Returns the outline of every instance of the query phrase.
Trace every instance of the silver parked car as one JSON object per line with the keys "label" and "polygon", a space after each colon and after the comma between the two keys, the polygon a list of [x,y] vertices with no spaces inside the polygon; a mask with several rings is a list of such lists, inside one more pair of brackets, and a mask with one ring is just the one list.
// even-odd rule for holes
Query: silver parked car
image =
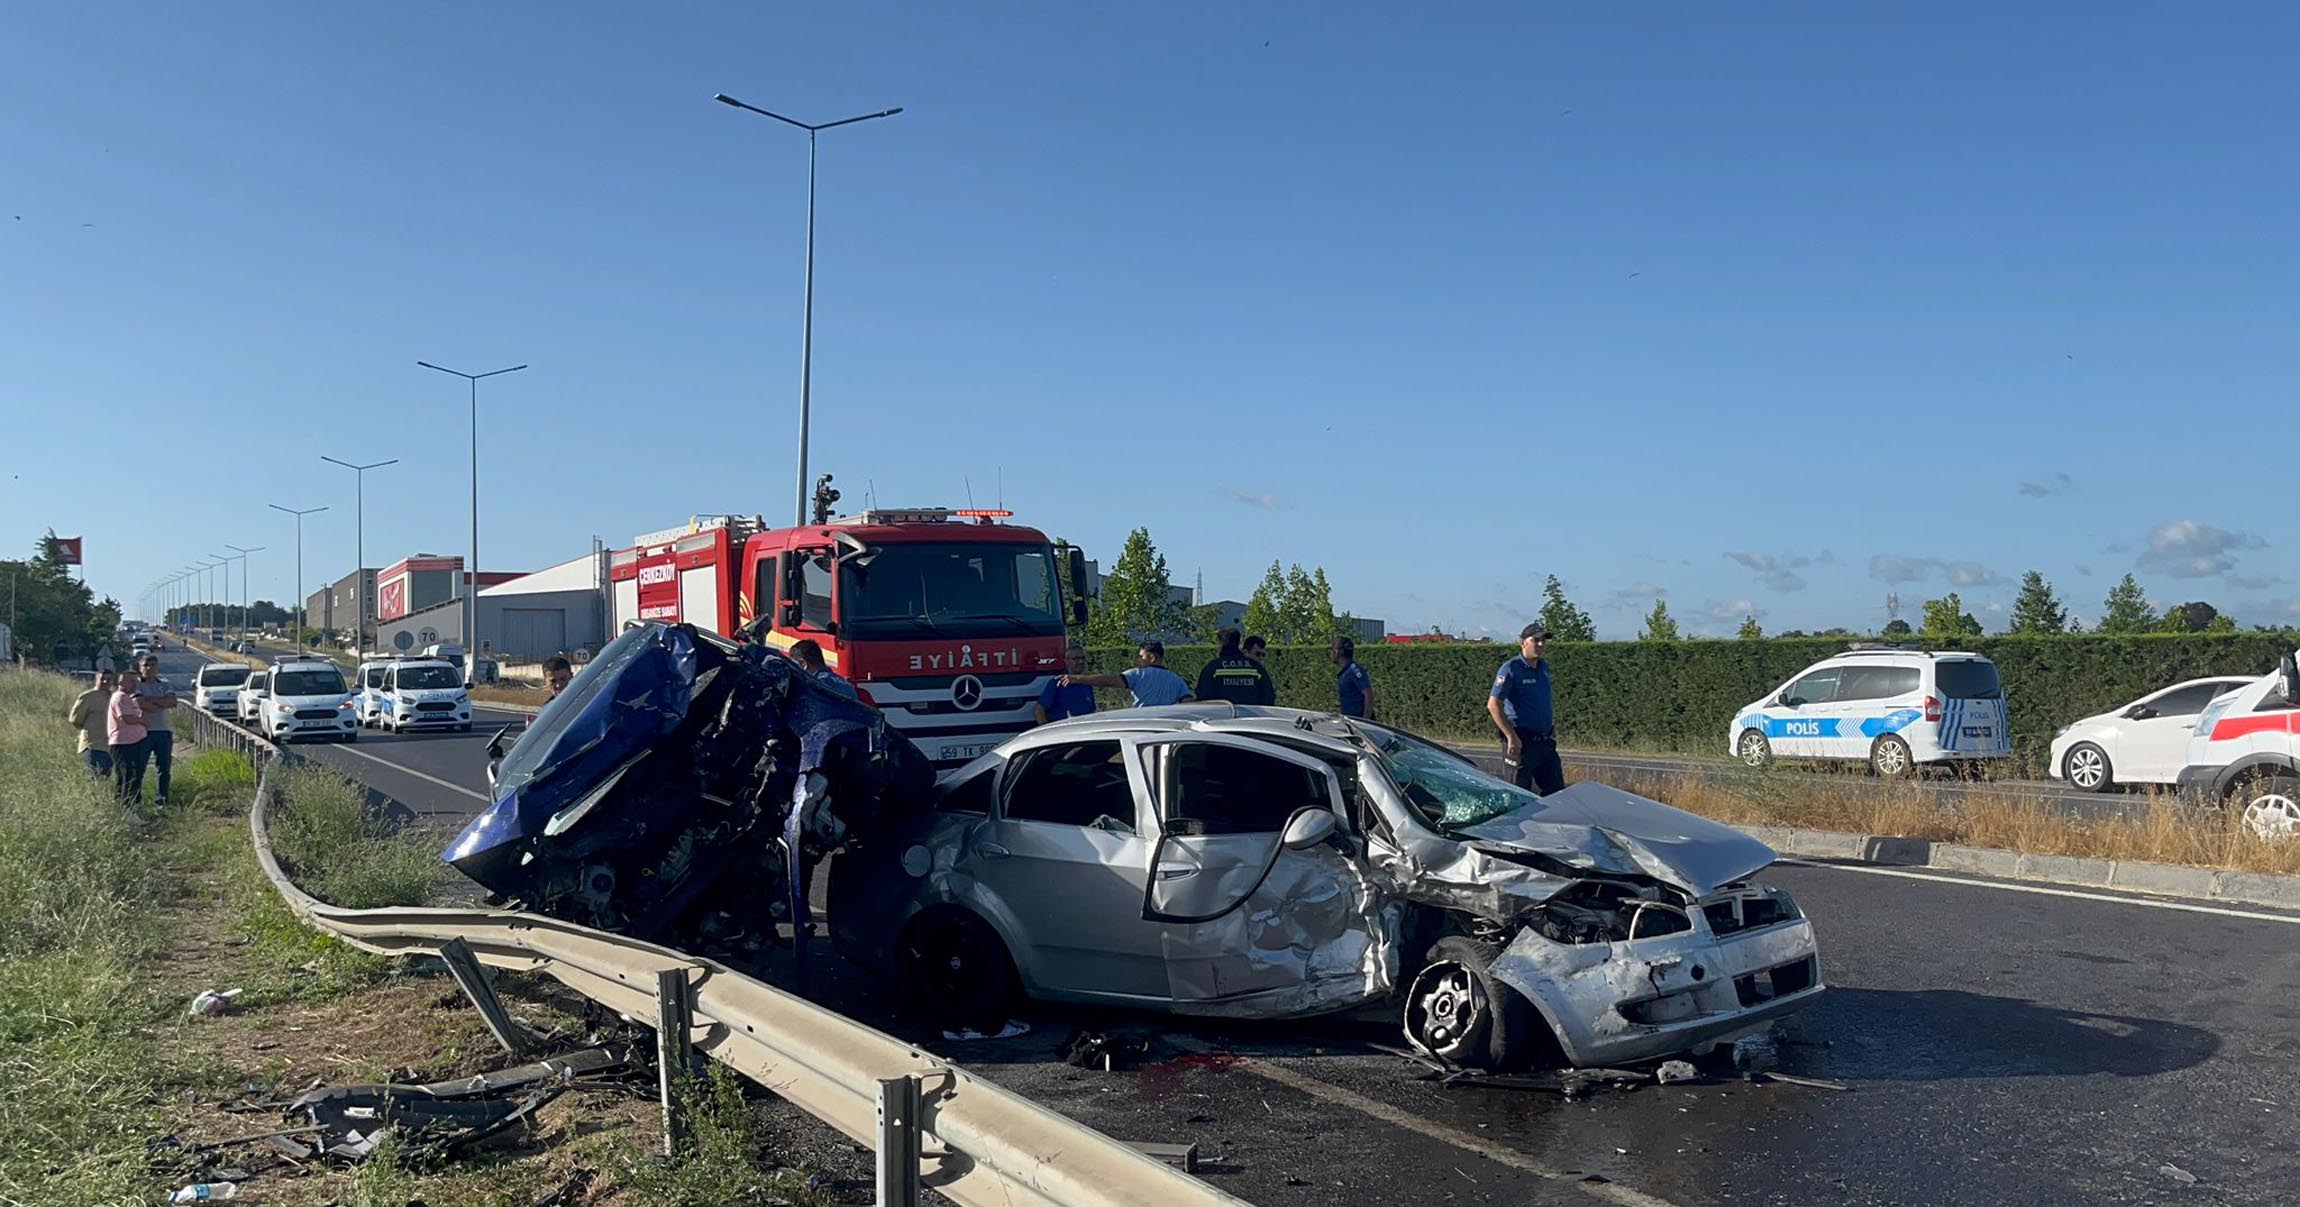
{"label": "silver parked car", "polygon": [[1096,714],[1026,732],[941,779],[935,809],[838,856],[828,886],[832,934],[851,961],[902,976],[917,999],[955,1025],[996,1025],[1018,996],[1231,1017],[1294,1018],[1388,1001],[1402,1008],[1408,1039],[1435,1055],[1463,1065],[1610,1064],[1711,1047],[1757,1031],[1822,992],[1814,933],[1787,892],[1748,881],[1776,858],[1771,848],[1728,827],[1595,782],[1579,783],[1544,798],[1509,785],[1442,747],[1378,724],[1292,709],[1201,704]]}

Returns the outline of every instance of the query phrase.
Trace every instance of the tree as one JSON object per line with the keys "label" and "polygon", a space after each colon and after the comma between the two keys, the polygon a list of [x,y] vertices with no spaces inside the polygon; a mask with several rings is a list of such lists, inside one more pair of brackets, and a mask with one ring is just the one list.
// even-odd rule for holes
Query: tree
{"label": "tree", "polygon": [[74,577],[59,555],[52,530],[36,544],[36,556],[26,561],[0,559],[0,621],[6,621],[13,610],[12,639],[18,656],[35,661],[86,664],[114,635],[122,618],[119,603],[107,597],[99,601],[85,583]]}
{"label": "tree", "polygon": [[1193,641],[1208,644],[1214,644],[1220,625],[1221,606],[1217,604],[1198,604],[1188,609],[1184,619],[1183,630]]}
{"label": "tree", "polygon": [[2234,622],[2209,603],[2201,601],[2190,601],[2167,609],[2160,620],[2159,630],[2170,633],[2194,633],[2234,631]]}
{"label": "tree", "polygon": [[1746,615],[1737,630],[1737,637],[1742,640],[1754,641],[1763,639],[1763,631],[1752,615]]}
{"label": "tree", "polygon": [[2067,610],[2050,585],[2038,571],[2030,570],[2023,575],[2020,590],[2011,612],[2008,631],[2023,634],[2060,634],[2068,631],[2069,618]]}
{"label": "tree", "polygon": [[1274,560],[1250,598],[1242,622],[1246,633],[1260,635],[1273,642],[1281,641],[1285,620],[1284,613],[1287,589],[1286,577],[1279,563]]}
{"label": "tree", "polygon": [[1566,596],[1560,580],[1555,574],[1547,575],[1544,591],[1544,601],[1539,613],[1540,622],[1550,631],[1552,641],[1587,642],[1597,640],[1591,615],[1572,603]]}
{"label": "tree", "polygon": [[1678,625],[1668,612],[1665,599],[1656,598],[1652,609],[1646,616],[1643,628],[1638,637],[1639,641],[1679,641]]}
{"label": "tree", "polygon": [[1104,579],[1096,607],[1087,625],[1087,640],[1094,645],[1119,646],[1177,631],[1182,626],[1184,608],[1174,600],[1166,559],[1157,550],[1146,528],[1135,528],[1128,536],[1118,559]]}
{"label": "tree", "polygon": [[2096,632],[2107,634],[2133,634],[2150,632],[2158,628],[2159,618],[2132,574],[2128,572],[2118,584],[2109,591],[2105,599],[2103,612],[2095,628]]}
{"label": "tree", "polygon": [[1895,617],[1884,626],[1881,634],[1887,637],[1907,637],[1913,635],[1914,629],[1907,620]]}
{"label": "tree", "polygon": [[1286,640],[1297,644],[1327,641],[1336,631],[1329,583],[1321,566],[1307,575],[1297,563],[1287,571],[1284,616]]}
{"label": "tree", "polygon": [[1984,631],[1981,625],[1971,614],[1964,611],[1959,594],[1952,591],[1942,599],[1926,601],[1923,608],[1922,633],[1929,638],[1961,638],[1982,636]]}

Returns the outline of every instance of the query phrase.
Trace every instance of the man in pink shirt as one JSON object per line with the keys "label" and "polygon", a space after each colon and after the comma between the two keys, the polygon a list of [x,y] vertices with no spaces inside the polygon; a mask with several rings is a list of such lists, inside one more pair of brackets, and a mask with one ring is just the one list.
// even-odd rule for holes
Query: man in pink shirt
{"label": "man in pink shirt", "polygon": [[111,748],[116,790],[119,801],[133,808],[140,804],[146,763],[150,751],[149,731],[145,720],[144,705],[137,693],[137,679],[131,675],[123,675],[108,705],[107,734]]}

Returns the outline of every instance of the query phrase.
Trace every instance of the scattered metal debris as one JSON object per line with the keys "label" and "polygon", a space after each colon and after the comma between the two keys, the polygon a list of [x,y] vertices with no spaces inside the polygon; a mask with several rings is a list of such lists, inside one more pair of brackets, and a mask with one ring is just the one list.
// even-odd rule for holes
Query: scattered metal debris
{"label": "scattered metal debris", "polygon": [[1655,1070],[1655,1078],[1658,1083],[1664,1085],[1682,1082],[1691,1082],[1701,1079],[1701,1073],[1691,1063],[1679,1060],[1669,1060],[1661,1063]]}
{"label": "scattered metal debris", "polygon": [[1126,1146],[1162,1162],[1177,1167],[1188,1173],[1197,1173],[1199,1164],[1199,1151],[1196,1142],[1180,1144],[1153,1142],[1123,1141]]}
{"label": "scattered metal debris", "polygon": [[1010,1020],[994,1033],[988,1033],[971,1028],[963,1028],[942,1031],[944,1040],[956,1042],[1013,1038],[1030,1033],[1030,1024],[1016,1020]]}
{"label": "scattered metal debris", "polygon": [[1080,1068],[1111,1072],[1132,1067],[1149,1056],[1150,1040],[1145,1033],[1121,1031],[1105,1032],[1081,1029],[1066,1038],[1059,1051],[1064,1062]]}
{"label": "scattered metal debris", "polygon": [[518,1125],[581,1079],[632,1067],[632,1049],[626,1045],[606,1045],[510,1069],[430,1084],[383,1083],[314,1088],[284,1106],[287,1116],[309,1121],[304,1125],[242,1139],[263,1142],[294,1160],[322,1157],[358,1163],[371,1155],[385,1133],[393,1133],[410,1146],[442,1152],[453,1152]]}
{"label": "scattered metal debris", "polygon": [[2199,1180],[2197,1176],[2176,1165],[2166,1163],[2158,1166],[2158,1173],[2184,1185],[2195,1185]]}

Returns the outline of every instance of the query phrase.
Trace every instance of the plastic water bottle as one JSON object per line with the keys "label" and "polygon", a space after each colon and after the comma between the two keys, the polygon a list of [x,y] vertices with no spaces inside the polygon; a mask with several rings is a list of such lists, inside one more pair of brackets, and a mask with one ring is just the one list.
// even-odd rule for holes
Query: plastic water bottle
{"label": "plastic water bottle", "polygon": [[175,1191],[168,1200],[170,1204],[187,1204],[237,1198],[237,1183],[227,1182],[199,1183],[184,1186]]}

